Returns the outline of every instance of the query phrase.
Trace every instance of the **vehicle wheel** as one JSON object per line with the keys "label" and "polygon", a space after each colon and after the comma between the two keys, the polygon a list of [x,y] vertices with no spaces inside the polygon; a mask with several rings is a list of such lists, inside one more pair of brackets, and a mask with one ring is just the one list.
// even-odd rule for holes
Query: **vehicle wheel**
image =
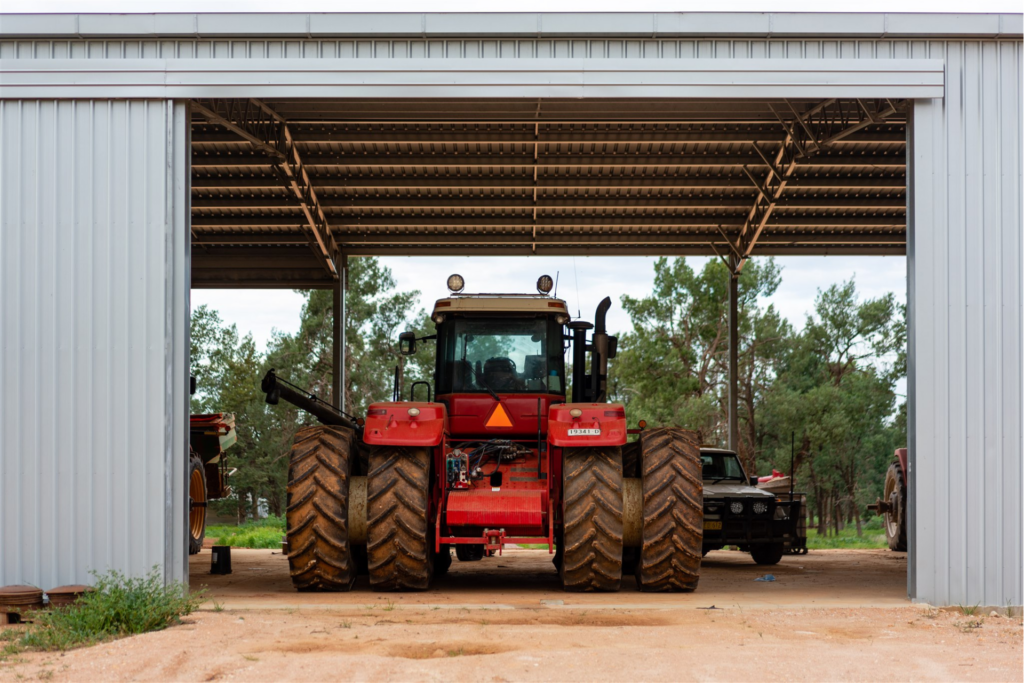
{"label": "vehicle wheel", "polygon": [[348,537],[348,499],[352,460],[353,443],[356,438],[353,431],[343,427],[317,426],[302,429],[297,434],[290,454],[286,513],[289,568],[293,585],[300,591],[346,591],[350,589],[358,572]]}
{"label": "vehicle wheel", "polygon": [[432,551],[433,545],[428,518],[429,506],[430,452],[425,448],[387,446],[373,448],[370,454],[367,490],[368,544],[370,584],[376,591],[427,590],[432,577],[433,563]]}
{"label": "vehicle wheel", "polygon": [[890,550],[903,552],[907,550],[906,512],[907,506],[907,492],[903,482],[898,462],[892,462],[887,471],[884,486],[884,501],[888,504],[890,511],[885,513],[884,518],[886,538]]}
{"label": "vehicle wheel", "polygon": [[451,546],[447,545],[441,545],[440,552],[434,554],[434,565],[433,570],[435,578],[446,575],[452,564]]}
{"label": "vehicle wheel", "polygon": [[456,556],[461,562],[467,562],[480,561],[485,557],[485,553],[483,544],[459,544],[455,546]]}
{"label": "vehicle wheel", "polygon": [[780,562],[784,553],[784,544],[760,544],[751,546],[750,553],[756,564],[761,565],[774,565]]}
{"label": "vehicle wheel", "polygon": [[188,551],[190,555],[199,553],[202,548],[205,535],[205,527],[207,508],[207,491],[204,464],[201,459],[193,453],[189,460],[189,544]]}
{"label": "vehicle wheel", "polygon": [[697,587],[702,554],[703,524],[703,494],[699,445],[694,432],[676,428],[657,428],[641,433],[642,446],[640,467],[643,491],[642,542],[636,576],[638,587],[644,591],[692,591]]}
{"label": "vehicle wheel", "polygon": [[568,591],[616,591],[620,588],[622,568],[623,542],[622,466],[620,449],[613,447],[595,447],[591,448],[568,448],[563,450],[563,511],[564,543],[561,570],[563,588]]}

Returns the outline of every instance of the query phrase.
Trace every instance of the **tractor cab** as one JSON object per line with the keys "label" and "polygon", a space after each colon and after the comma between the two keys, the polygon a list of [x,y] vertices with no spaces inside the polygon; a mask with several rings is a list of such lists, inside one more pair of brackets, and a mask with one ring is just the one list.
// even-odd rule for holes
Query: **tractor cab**
{"label": "tractor cab", "polygon": [[549,296],[542,291],[537,295],[478,294],[458,294],[437,301],[432,314],[436,329],[436,362],[434,379],[437,401],[445,405],[450,420],[449,429],[452,438],[530,438],[546,432],[545,425],[539,424],[551,406],[565,402],[565,325],[569,319],[564,301]]}

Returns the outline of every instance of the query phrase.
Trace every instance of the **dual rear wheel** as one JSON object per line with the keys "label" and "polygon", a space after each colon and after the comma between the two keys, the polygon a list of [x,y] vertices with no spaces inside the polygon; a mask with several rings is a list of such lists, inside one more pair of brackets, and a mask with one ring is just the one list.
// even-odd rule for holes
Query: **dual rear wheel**
{"label": "dual rear wheel", "polygon": [[[357,446],[355,433],[345,428],[324,426],[302,429],[296,436],[289,467],[287,518],[288,556],[293,584],[301,591],[347,591],[354,584],[362,548],[351,543],[348,515],[348,503]],[[632,551],[638,588],[647,591],[692,591],[697,587],[702,541],[702,495],[699,450],[694,434],[680,429],[652,429],[641,434],[635,467],[642,486],[640,546]],[[375,447],[369,455],[366,488],[366,560],[371,587],[380,591],[427,590],[435,573],[444,574],[452,562],[448,546],[435,555],[430,510],[431,456],[427,447]],[[569,591],[614,591],[620,588],[623,571],[624,522],[622,449],[617,447],[565,448],[563,464],[563,532],[557,557],[564,588]],[[459,553],[461,559],[477,559],[468,547]]]}
{"label": "dual rear wheel", "polygon": [[435,557],[429,523],[430,452],[424,448],[385,447],[373,449],[369,455],[366,488],[366,546],[353,544],[350,533],[348,511],[357,447],[355,432],[343,427],[317,426],[303,429],[297,433],[290,457],[286,515],[290,572],[293,583],[299,591],[348,591],[353,584],[363,561],[373,589],[382,591],[427,589],[434,573],[443,574],[452,563],[447,548]]}
{"label": "dual rear wheel", "polygon": [[625,449],[601,447],[565,449],[563,457],[563,538],[560,571],[565,591],[614,591],[620,588],[623,571],[624,539],[623,499],[624,472],[623,454],[625,450],[627,471],[639,477],[642,490],[639,547],[629,554],[638,586],[642,591],[663,592],[693,591],[698,584],[703,532],[701,461],[695,433],[680,429],[660,428],[642,432],[637,446],[629,443]]}

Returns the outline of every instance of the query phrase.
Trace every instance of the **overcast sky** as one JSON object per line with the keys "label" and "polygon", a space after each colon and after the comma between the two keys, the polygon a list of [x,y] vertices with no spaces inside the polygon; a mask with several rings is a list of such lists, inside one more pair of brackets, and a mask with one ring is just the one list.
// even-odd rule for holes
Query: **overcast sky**
{"label": "overcast sky", "polygon": [[[435,300],[447,296],[446,281],[449,274],[459,273],[466,279],[466,292],[534,292],[537,278],[542,274],[557,275],[559,297],[565,299],[574,318],[578,309],[585,320],[592,320],[595,307],[604,296],[610,296],[614,304],[608,315],[609,328],[616,332],[629,330],[631,324],[620,304],[620,295],[643,296],[652,291],[654,258],[630,257],[456,257],[438,258],[388,257],[380,260],[391,268],[400,289],[421,291],[420,305],[429,309]],[[892,291],[902,303],[906,292],[906,266],[904,257],[805,257],[778,257],[777,262],[783,267],[782,285],[769,301],[800,330],[812,308],[817,290],[855,277],[859,292],[867,299]],[[192,290],[192,306],[207,304],[218,311],[226,322],[237,324],[241,333],[251,332],[261,348],[268,341],[274,328],[286,332],[297,331],[302,297],[293,291]],[[702,267],[707,258],[689,258],[695,268]]]}

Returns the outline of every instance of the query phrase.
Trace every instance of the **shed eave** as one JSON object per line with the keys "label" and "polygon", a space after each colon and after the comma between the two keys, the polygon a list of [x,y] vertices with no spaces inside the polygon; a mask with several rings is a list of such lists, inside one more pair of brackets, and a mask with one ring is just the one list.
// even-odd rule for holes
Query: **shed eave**
{"label": "shed eave", "polygon": [[761,13],[745,12],[497,13],[160,13],[138,14],[0,14],[0,38],[89,38],[143,37],[162,38],[264,37],[307,39],[335,37],[499,37],[548,38],[588,36],[648,39],[691,37],[730,37],[751,39],[816,37],[829,38],[938,38],[1021,39],[1024,35],[1024,13]]}

